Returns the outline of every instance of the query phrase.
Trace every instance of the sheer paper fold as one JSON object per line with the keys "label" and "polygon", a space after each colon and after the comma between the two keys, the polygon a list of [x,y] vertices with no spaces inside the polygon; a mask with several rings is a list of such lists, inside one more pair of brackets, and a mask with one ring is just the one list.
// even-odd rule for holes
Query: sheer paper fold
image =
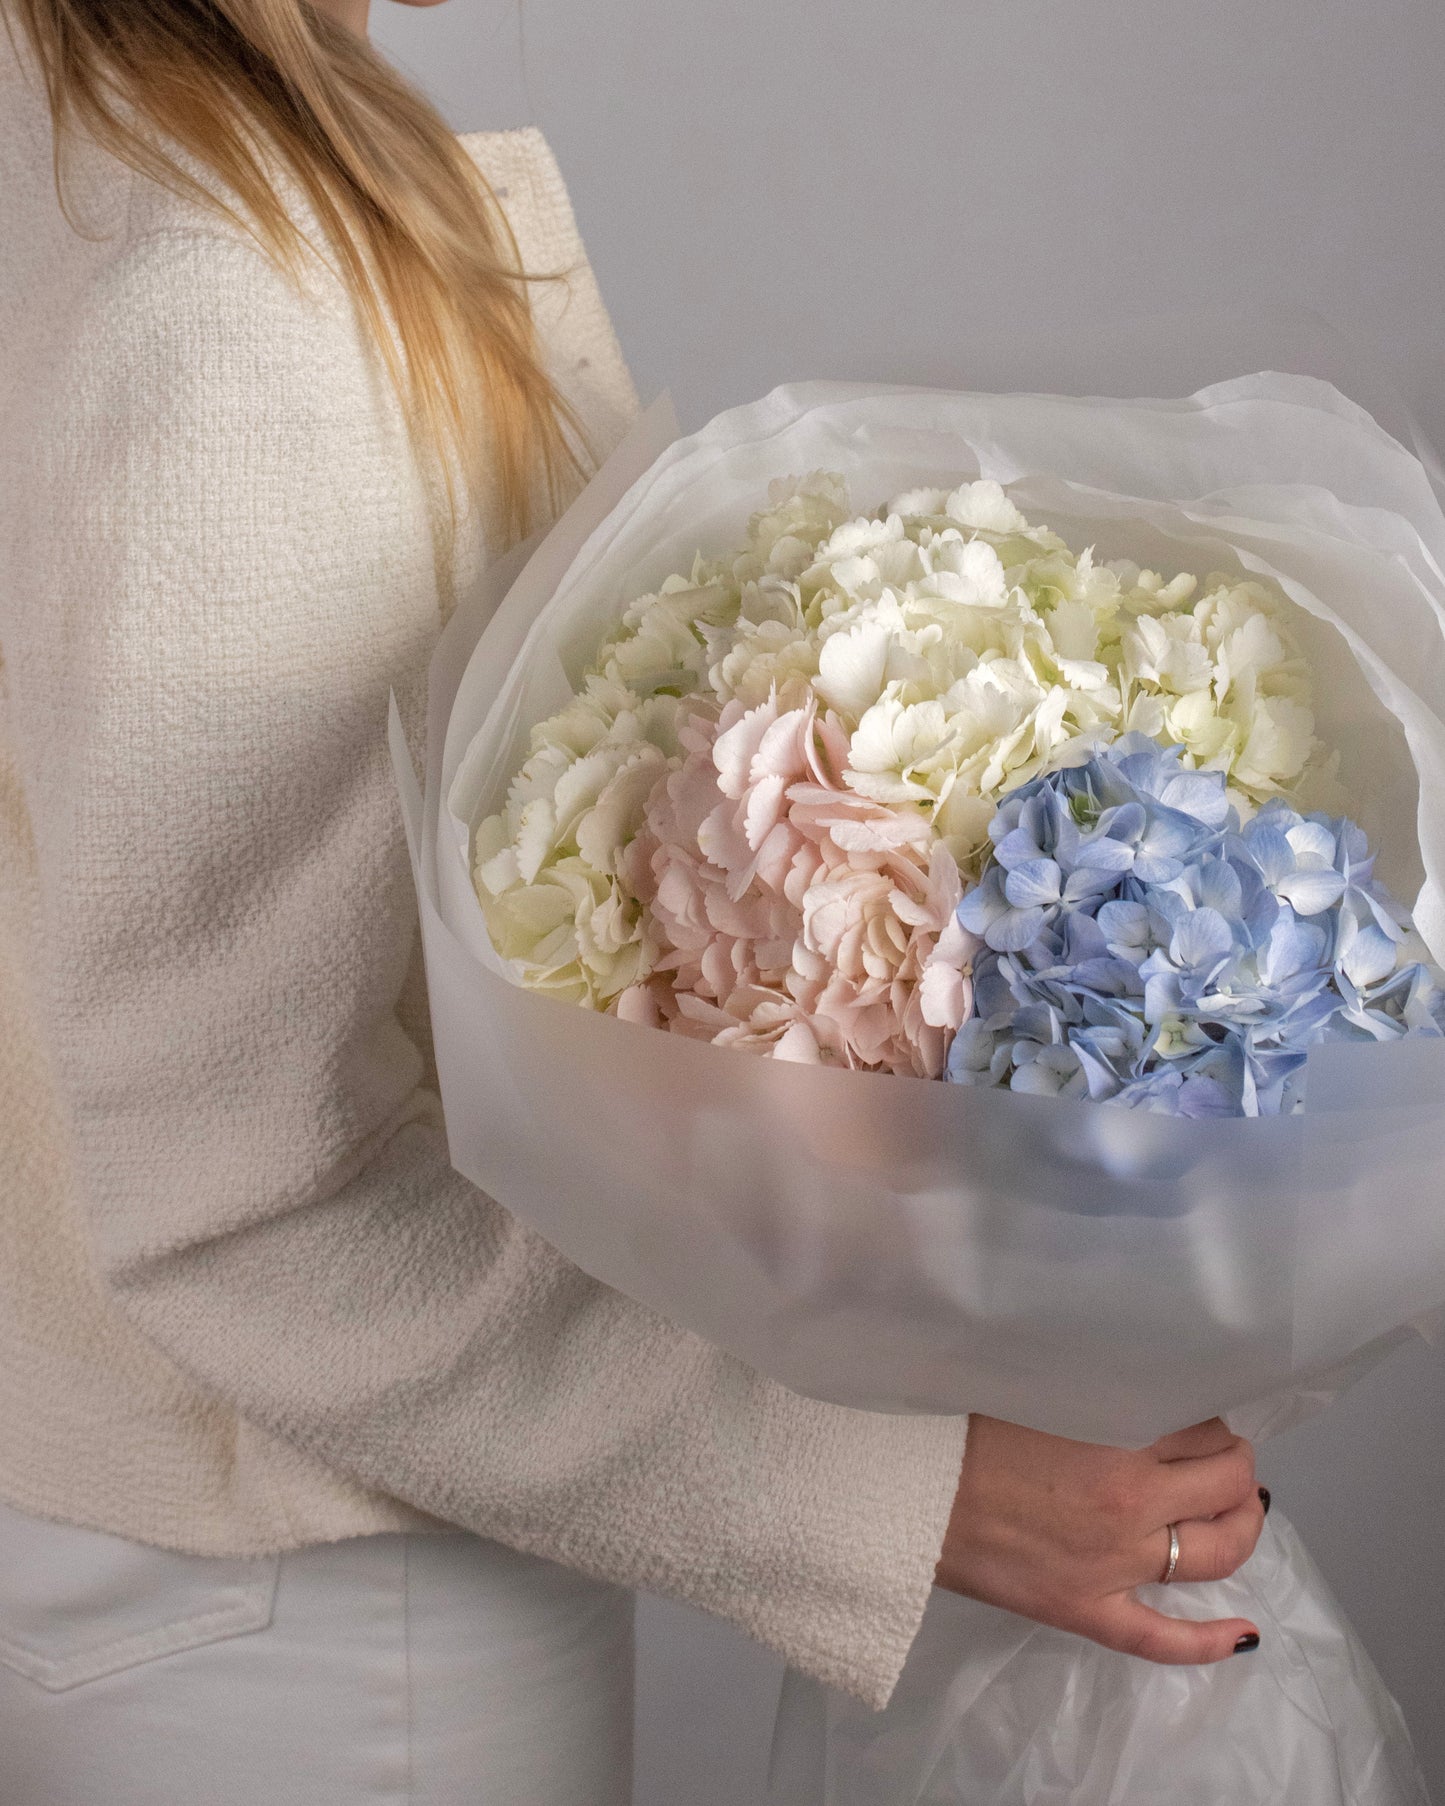
{"label": "sheer paper fold", "polygon": [[768,1806],[1197,1806],[1430,1806],[1401,1713],[1293,1529],[1276,1508],[1252,1559],[1227,1581],[1139,1589],[1144,1602],[1173,1616],[1205,1620],[1242,1616],[1260,1625],[1262,1646],[1248,1657],[1205,1666],[1164,1666],[1134,1659],[979,1602],[935,1590],[892,1701],[881,1715],[792,1671],[785,1680],[774,1739]]}

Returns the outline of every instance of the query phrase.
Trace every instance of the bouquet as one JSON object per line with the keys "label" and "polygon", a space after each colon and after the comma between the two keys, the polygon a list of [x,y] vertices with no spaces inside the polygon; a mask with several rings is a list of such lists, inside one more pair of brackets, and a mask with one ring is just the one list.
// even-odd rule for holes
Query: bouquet
{"label": "bouquet", "polygon": [[[812,385],[781,390],[681,441],[654,410],[549,536],[458,609],[432,664],[425,791],[392,728],[418,887],[440,1078],[453,1163],[587,1270],[800,1390],[875,1410],[984,1411],[1066,1436],[1134,1445],[1218,1412],[1255,1437],[1297,1420],[1445,1305],[1441,1002],[1434,963],[1445,951],[1444,521],[1420,465],[1327,384],[1265,375],[1162,403]],[[1204,1671],[1151,1673],[1015,1619],[957,1634],[964,1602],[936,1599],[894,1706],[879,1719],[791,1680],[779,1729],[779,1801],[1008,1799],[1039,1724],[1061,1766],[1060,1800],[1105,1802],[1137,1754],[1123,1730],[1105,1763],[1089,1731],[1101,1712],[1137,1729],[1185,1706],[1229,1730],[1169,1777],[1170,1801],[1248,1797],[1269,1744],[1268,1798],[1390,1801],[1421,1797],[1401,1727],[1277,1511],[1262,1555],[1229,1584],[1261,1586],[1279,1650],[1269,1686]],[[1343,1663],[1323,1720],[1297,1679],[1320,1683],[1318,1626]],[[1251,1609],[1192,1588],[1209,1615]]]}

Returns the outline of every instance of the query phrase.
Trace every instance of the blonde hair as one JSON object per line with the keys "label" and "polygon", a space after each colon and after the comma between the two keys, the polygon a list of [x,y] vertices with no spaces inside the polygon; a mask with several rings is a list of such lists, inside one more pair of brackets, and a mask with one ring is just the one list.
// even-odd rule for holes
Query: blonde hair
{"label": "blonde hair", "polygon": [[[501,532],[519,538],[532,528],[539,478],[553,507],[567,478],[580,473],[581,429],[541,364],[520,255],[504,214],[476,166],[432,105],[358,36],[302,0],[0,0],[18,18],[43,74],[55,128],[58,183],[64,130],[72,121],[135,169],[232,217],[294,274],[308,242],[276,191],[272,167],[293,179],[316,216],[331,261],[354,298],[399,397],[417,450],[441,470],[451,523],[456,519],[455,468],[469,488],[488,471],[496,478]],[[185,169],[168,140],[219,180],[219,196]]]}

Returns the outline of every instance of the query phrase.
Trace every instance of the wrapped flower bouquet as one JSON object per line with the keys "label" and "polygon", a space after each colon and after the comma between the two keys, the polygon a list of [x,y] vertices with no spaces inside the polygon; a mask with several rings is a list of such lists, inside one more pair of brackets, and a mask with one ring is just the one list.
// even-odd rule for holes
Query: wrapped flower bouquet
{"label": "wrapped flower bouquet", "polygon": [[[1298,1419],[1445,1305],[1445,1036],[1436,964],[1445,954],[1445,522],[1421,465],[1327,384],[1262,375],[1166,403],[802,385],[726,415],[686,440],[654,409],[553,531],[459,607],[433,662],[424,792],[392,727],[420,901],[437,1055],[453,1163],[590,1272],[804,1392],[869,1409],[987,1412],[1068,1437],[1133,1445],[1219,1412],[1256,1437]],[[975,1716],[989,1662],[1035,1675],[1024,1717],[1053,1725],[1064,1801],[1114,1800],[1104,1770],[1066,1774],[1069,1723],[1087,1768],[1083,1699],[1161,1711],[1137,1682],[1007,1616],[971,1628],[976,1688],[948,1631],[926,1632],[900,1694],[905,1734],[793,1686],[780,1735],[779,1800],[889,1803],[1024,1797],[961,1754],[1004,1760],[1011,1734]],[[1299,1779],[1322,1759],[1319,1716],[1284,1671],[1332,1610],[1286,1526],[1276,1528],[1270,1586],[1284,1669],[1230,1709],[1232,1738],[1172,1784],[1172,1803],[1245,1796],[1234,1761],[1259,1726],[1296,1714],[1268,1798],[1413,1801],[1408,1747],[1352,1642],[1329,1748],[1334,1793]],[[1364,1782],[1341,1780],[1347,1719]],[[1199,1670],[1192,1698],[1229,1683]]]}

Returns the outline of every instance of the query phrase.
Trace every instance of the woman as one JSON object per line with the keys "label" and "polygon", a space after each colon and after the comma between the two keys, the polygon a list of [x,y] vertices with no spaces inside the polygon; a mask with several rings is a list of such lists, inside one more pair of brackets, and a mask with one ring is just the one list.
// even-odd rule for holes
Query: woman
{"label": "woman", "polygon": [[585,1277],[450,1170],[431,1070],[408,869],[385,749],[386,696],[395,687],[416,747],[427,655],[450,606],[502,545],[547,519],[624,429],[635,399],[548,148],[535,130],[456,139],[370,50],[352,0],[3,0],[15,45],[0,88],[0,320],[4,505],[0,544],[0,1005],[5,1026],[0,1093],[0,1756],[5,1806],[475,1800],[604,1806],[629,1794],[630,1593],[646,1586],[729,1618],[806,1670],[881,1704],[894,1684],[935,1576],[943,1584],[1160,1661],[1215,1661],[1258,1639],[1250,1623],[1185,1624],[1144,1610],[1130,1589],[1162,1573],[1177,1525],[1180,1581],[1230,1573],[1251,1551],[1263,1516],[1249,1449],[1214,1422],[1138,1455],[1067,1444],[986,1419],[960,1419],[873,1417],[796,1397]]}

